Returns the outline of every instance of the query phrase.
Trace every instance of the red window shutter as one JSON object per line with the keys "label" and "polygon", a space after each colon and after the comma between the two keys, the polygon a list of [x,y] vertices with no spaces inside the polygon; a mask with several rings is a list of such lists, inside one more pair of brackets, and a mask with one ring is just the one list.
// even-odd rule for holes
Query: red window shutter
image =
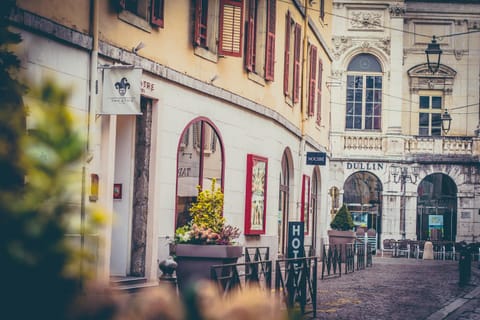
{"label": "red window shutter", "polygon": [[301,28],[300,24],[296,23],[295,26],[294,49],[294,59],[293,82],[293,102],[296,103],[299,101],[300,93],[300,54],[301,32]]}
{"label": "red window shutter", "polygon": [[241,56],[242,48],[241,44],[243,21],[243,0],[222,0],[220,4],[220,21],[219,44],[219,54],[224,55],[237,56]]}
{"label": "red window shutter", "polygon": [[247,21],[247,29],[246,44],[245,65],[246,69],[251,72],[253,71],[254,62],[255,36],[255,10],[256,0],[249,0],[249,7]]}
{"label": "red window shutter", "polygon": [[287,11],[286,19],[285,32],[285,42],[284,63],[284,93],[287,97],[288,96],[289,90],[289,78],[290,56],[290,42],[291,26],[291,22],[290,11]]}
{"label": "red window shutter", "polygon": [[265,79],[272,81],[274,80],[274,74],[275,52],[275,40],[276,18],[276,0],[268,0],[267,19],[267,33],[265,65]]}
{"label": "red window shutter", "polygon": [[308,103],[308,116],[313,116],[314,114],[314,104],[317,88],[316,82],[317,60],[317,50],[316,46],[312,45],[310,47],[310,59],[309,63],[310,67],[309,74],[309,80]]}
{"label": "red window shutter", "polygon": [[323,67],[323,63],[321,59],[319,59],[318,68],[318,74],[317,93],[317,114],[316,121],[319,125],[321,122],[321,109],[322,95]]}
{"label": "red window shutter", "polygon": [[151,11],[151,24],[155,25],[161,28],[165,27],[164,26],[164,0],[152,0]]}

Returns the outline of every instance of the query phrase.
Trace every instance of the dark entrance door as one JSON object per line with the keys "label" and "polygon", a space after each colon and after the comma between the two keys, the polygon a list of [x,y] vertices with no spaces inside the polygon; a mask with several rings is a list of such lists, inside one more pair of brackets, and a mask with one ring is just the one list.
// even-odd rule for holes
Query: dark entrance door
{"label": "dark entrance door", "polygon": [[457,190],[456,186],[452,179],[446,175],[439,173],[427,176],[419,185],[418,190],[417,223],[417,240],[434,240],[455,241],[456,237],[457,223],[457,197],[456,199]]}

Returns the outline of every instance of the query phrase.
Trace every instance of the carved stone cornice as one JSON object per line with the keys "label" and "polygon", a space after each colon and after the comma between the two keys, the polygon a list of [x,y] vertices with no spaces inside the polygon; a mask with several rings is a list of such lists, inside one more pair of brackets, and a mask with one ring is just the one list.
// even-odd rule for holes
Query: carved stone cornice
{"label": "carved stone cornice", "polygon": [[403,4],[395,3],[389,7],[390,16],[393,17],[403,17],[405,16],[406,8],[405,4]]}
{"label": "carved stone cornice", "polygon": [[377,39],[373,38],[367,40],[363,39],[354,39],[350,37],[340,36],[335,36],[332,38],[333,48],[333,54],[336,61],[349,49],[353,47],[361,48],[364,53],[368,49],[372,48],[376,48],[384,52],[387,56],[390,55],[390,37],[378,38]]}
{"label": "carved stone cornice", "polygon": [[338,60],[341,55],[348,49],[352,47],[352,40],[350,37],[340,36],[335,36],[332,38],[333,48],[333,54],[335,59]]}

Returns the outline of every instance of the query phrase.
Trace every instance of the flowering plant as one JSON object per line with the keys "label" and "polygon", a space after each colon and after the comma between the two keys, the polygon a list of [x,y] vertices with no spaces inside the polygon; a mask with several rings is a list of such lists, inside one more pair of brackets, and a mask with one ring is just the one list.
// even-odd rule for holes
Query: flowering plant
{"label": "flowering plant", "polygon": [[224,196],[220,188],[216,188],[216,179],[213,179],[211,189],[204,190],[197,185],[198,193],[197,201],[193,203],[189,210],[192,219],[189,223],[176,229],[175,236],[175,243],[204,244],[211,244],[224,245],[233,244],[235,239],[240,236],[240,230],[236,227],[226,224],[225,219],[222,214],[224,200]]}

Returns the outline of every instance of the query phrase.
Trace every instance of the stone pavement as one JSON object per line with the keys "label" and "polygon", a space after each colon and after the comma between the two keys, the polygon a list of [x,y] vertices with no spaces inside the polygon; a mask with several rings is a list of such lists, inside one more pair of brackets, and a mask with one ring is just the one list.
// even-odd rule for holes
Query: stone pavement
{"label": "stone pavement", "polygon": [[480,270],[477,262],[472,262],[472,274],[470,283],[460,288],[459,283],[458,261],[424,260],[384,257],[374,257],[372,267],[336,278],[318,280],[317,319],[367,319],[371,320],[378,319],[402,320],[409,319],[446,320],[461,319],[480,319]]}

